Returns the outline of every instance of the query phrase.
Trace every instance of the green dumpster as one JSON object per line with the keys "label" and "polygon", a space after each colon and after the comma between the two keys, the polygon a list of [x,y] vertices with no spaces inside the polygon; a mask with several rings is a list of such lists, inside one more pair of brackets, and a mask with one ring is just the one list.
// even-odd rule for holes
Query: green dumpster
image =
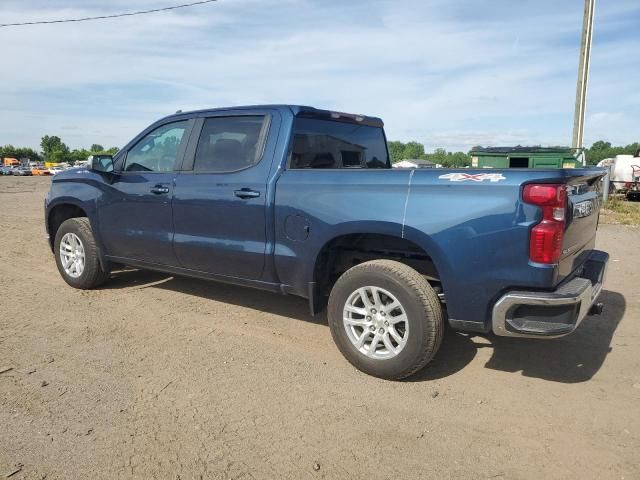
{"label": "green dumpster", "polygon": [[474,149],[470,152],[472,164],[471,166],[475,168],[575,168],[583,166],[583,153],[581,149],[576,149],[557,147],[494,147]]}

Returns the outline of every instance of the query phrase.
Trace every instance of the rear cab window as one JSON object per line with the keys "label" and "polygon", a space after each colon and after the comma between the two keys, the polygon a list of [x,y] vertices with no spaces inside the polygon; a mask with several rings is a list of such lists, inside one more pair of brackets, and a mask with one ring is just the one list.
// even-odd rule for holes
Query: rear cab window
{"label": "rear cab window", "polygon": [[353,169],[390,168],[385,136],[382,128],[374,126],[312,118],[299,118],[295,120],[289,165],[289,169]]}

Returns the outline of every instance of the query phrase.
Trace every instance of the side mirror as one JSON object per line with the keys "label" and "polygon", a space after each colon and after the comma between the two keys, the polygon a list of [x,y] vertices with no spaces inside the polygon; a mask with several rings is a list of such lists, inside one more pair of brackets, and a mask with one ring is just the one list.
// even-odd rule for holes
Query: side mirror
{"label": "side mirror", "polygon": [[112,173],[114,170],[113,159],[111,155],[93,155],[89,157],[89,169],[96,172],[101,173]]}

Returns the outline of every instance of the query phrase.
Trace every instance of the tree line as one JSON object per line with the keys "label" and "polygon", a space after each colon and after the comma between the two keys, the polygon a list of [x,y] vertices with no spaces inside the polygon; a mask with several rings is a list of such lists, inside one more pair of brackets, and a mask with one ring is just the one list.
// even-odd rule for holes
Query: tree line
{"label": "tree line", "polygon": [[600,140],[593,143],[591,147],[585,150],[588,165],[595,165],[600,161],[607,158],[613,158],[617,155],[622,154],[628,154],[637,156],[640,149],[640,143],[636,142],[625,146],[612,146],[610,142]]}
{"label": "tree line", "polygon": [[[0,146],[0,158],[8,157],[20,159],[27,158],[33,161],[43,161],[57,163],[67,162],[72,163],[85,160],[91,155],[98,154],[108,154],[113,155],[118,152],[117,146],[106,149],[101,144],[94,144],[88,149],[83,148],[71,150],[58,136],[44,135],[40,141],[41,152],[27,147],[15,147],[11,145]],[[439,148],[430,153],[425,152],[424,145],[413,140],[406,143],[398,141],[389,141],[388,146],[392,163],[404,160],[415,159],[428,160],[446,167],[464,167],[472,165],[470,152],[481,147],[475,147],[466,153],[461,151],[453,152]],[[591,147],[584,149],[588,165],[595,165],[602,159],[614,157],[619,154],[629,154],[636,155],[640,149],[640,143],[636,142],[625,146],[614,146],[609,142],[600,140],[593,143]]]}
{"label": "tree line", "polygon": [[112,147],[106,150],[101,144],[94,144],[89,148],[71,149],[57,136],[52,136],[46,135],[42,137],[40,145],[41,150],[37,151],[28,147],[15,147],[9,144],[0,147],[0,158],[10,157],[18,159],[27,158],[32,161],[38,162],[69,163],[73,164],[77,162],[86,160],[90,155],[101,154],[108,154],[113,155],[118,152],[118,147]]}
{"label": "tree line", "polygon": [[433,153],[426,153],[423,144],[413,141],[405,143],[398,141],[391,141],[387,143],[392,164],[402,160],[418,159],[423,160],[428,160],[444,167],[463,167],[471,165],[471,158],[469,154],[460,151],[456,152],[448,152],[442,148],[435,149]]}
{"label": "tree line", "polygon": [[[392,163],[403,160],[418,159],[431,161],[444,167],[464,167],[472,165],[470,152],[483,147],[478,146],[474,147],[467,153],[459,151],[455,152],[447,151],[441,148],[436,149],[431,153],[426,153],[423,144],[413,141],[405,143],[398,141],[389,141],[388,145]],[[614,146],[609,142],[600,140],[593,143],[591,147],[585,149],[585,156],[588,165],[595,165],[604,158],[612,158],[620,154],[626,154],[637,155],[640,148],[640,143],[636,142],[625,146]]]}

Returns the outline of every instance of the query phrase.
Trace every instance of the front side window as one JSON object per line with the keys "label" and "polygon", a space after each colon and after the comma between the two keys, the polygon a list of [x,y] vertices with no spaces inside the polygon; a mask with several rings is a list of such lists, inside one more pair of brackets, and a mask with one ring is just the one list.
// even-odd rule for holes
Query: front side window
{"label": "front side window", "polygon": [[382,128],[365,125],[325,120],[306,118],[298,118],[295,123],[290,165],[291,169],[336,169],[388,168],[389,164],[386,144]]}
{"label": "front side window", "polygon": [[194,164],[194,171],[207,172],[231,172],[241,170],[257,164],[261,158],[268,127],[268,117],[262,116],[238,116],[236,117],[217,117],[207,118],[204,123],[197,146]]}
{"label": "front side window", "polygon": [[181,144],[183,136],[187,126],[187,120],[164,125],[157,128],[143,137],[138,143],[128,151],[124,171],[163,172],[168,172],[174,170],[179,148]]}

